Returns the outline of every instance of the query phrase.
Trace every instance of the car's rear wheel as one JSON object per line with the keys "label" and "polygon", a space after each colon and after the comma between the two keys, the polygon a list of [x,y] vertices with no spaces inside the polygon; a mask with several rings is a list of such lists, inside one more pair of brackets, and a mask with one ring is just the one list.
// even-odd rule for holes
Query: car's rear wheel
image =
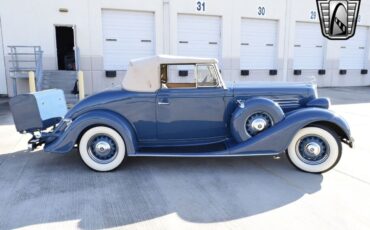
{"label": "car's rear wheel", "polygon": [[288,157],[292,164],[302,171],[313,173],[322,173],[328,171],[334,167],[339,161],[341,157],[342,149],[341,143],[336,133],[330,130],[323,127],[307,127],[302,129],[295,135],[290,144],[288,148]]}
{"label": "car's rear wheel", "polygon": [[81,157],[85,164],[94,170],[99,171],[110,171],[116,168],[121,164],[125,157],[126,153],[126,149],[125,144],[123,139],[118,132],[111,128],[103,126],[99,126],[90,129],[85,132],[82,137],[79,144],[79,150]]}

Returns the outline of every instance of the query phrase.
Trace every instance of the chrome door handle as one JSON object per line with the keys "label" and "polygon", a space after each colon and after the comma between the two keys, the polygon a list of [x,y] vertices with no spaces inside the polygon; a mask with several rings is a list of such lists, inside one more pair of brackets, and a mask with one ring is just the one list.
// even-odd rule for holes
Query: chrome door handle
{"label": "chrome door handle", "polygon": [[171,103],[167,102],[160,101],[159,100],[158,105],[169,105]]}

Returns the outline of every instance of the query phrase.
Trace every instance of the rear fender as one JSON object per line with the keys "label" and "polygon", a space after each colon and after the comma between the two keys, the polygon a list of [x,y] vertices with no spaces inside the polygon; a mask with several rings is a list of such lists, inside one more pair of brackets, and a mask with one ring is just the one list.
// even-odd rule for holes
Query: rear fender
{"label": "rear fender", "polygon": [[337,127],[337,132],[340,131],[341,138],[351,141],[351,136],[350,129],[346,121],[333,112],[325,109],[315,108],[305,108],[289,113],[283,120],[267,130],[244,142],[233,146],[229,149],[231,154],[250,153],[262,153],[267,154],[280,153],[285,151],[296,133],[301,129],[307,126],[320,123],[323,124],[330,124]]}
{"label": "rear fender", "polygon": [[110,111],[102,110],[96,110],[83,114],[75,119],[65,130],[60,130],[56,129],[55,134],[56,138],[51,141],[46,143],[44,148],[45,152],[60,153],[66,153],[70,152],[77,143],[79,139],[86,130],[92,127],[97,126],[105,126],[110,127],[116,130],[121,135],[125,142],[127,154],[130,155],[135,153],[137,144],[135,132],[131,125],[125,118],[118,114]]}

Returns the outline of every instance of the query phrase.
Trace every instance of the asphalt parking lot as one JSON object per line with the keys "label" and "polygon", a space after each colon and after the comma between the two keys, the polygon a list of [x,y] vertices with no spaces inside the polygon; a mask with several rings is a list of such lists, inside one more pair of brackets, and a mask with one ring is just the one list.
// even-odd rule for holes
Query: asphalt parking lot
{"label": "asphalt parking lot", "polygon": [[137,158],[130,159],[116,171],[108,173],[99,173],[89,170],[82,162],[76,151],[66,155],[54,155],[38,151],[30,153],[26,151],[28,137],[20,135],[16,131],[5,99],[0,99],[0,229],[28,228],[63,229],[79,228],[84,229],[118,228],[131,229],[306,229],[370,229],[370,147],[369,143],[370,117],[370,87],[355,87],[349,88],[319,89],[320,96],[332,97],[332,108],[348,120],[356,141],[354,150],[344,145],[342,160],[335,169],[322,175],[307,174],[296,170],[285,157],[275,160],[270,157],[247,158],[209,159]]}

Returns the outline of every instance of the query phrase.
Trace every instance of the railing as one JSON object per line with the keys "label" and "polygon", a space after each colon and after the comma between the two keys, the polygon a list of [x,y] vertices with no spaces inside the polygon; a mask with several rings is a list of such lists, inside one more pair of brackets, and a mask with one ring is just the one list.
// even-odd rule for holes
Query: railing
{"label": "railing", "polygon": [[10,50],[9,54],[11,59],[8,61],[11,63],[11,67],[9,68],[10,76],[13,80],[13,93],[17,96],[17,79],[22,78],[27,78],[30,71],[34,71],[36,76],[36,82],[37,90],[42,90],[43,69],[43,65],[42,61],[43,53],[40,46],[8,46]]}
{"label": "railing", "polygon": [[42,90],[43,74],[43,51],[41,50],[37,51],[36,50],[35,56],[36,54],[36,68],[35,73],[36,71],[37,88],[38,91]]}
{"label": "railing", "polygon": [[75,47],[75,63],[76,71],[79,71],[80,69],[80,49],[79,47]]}

